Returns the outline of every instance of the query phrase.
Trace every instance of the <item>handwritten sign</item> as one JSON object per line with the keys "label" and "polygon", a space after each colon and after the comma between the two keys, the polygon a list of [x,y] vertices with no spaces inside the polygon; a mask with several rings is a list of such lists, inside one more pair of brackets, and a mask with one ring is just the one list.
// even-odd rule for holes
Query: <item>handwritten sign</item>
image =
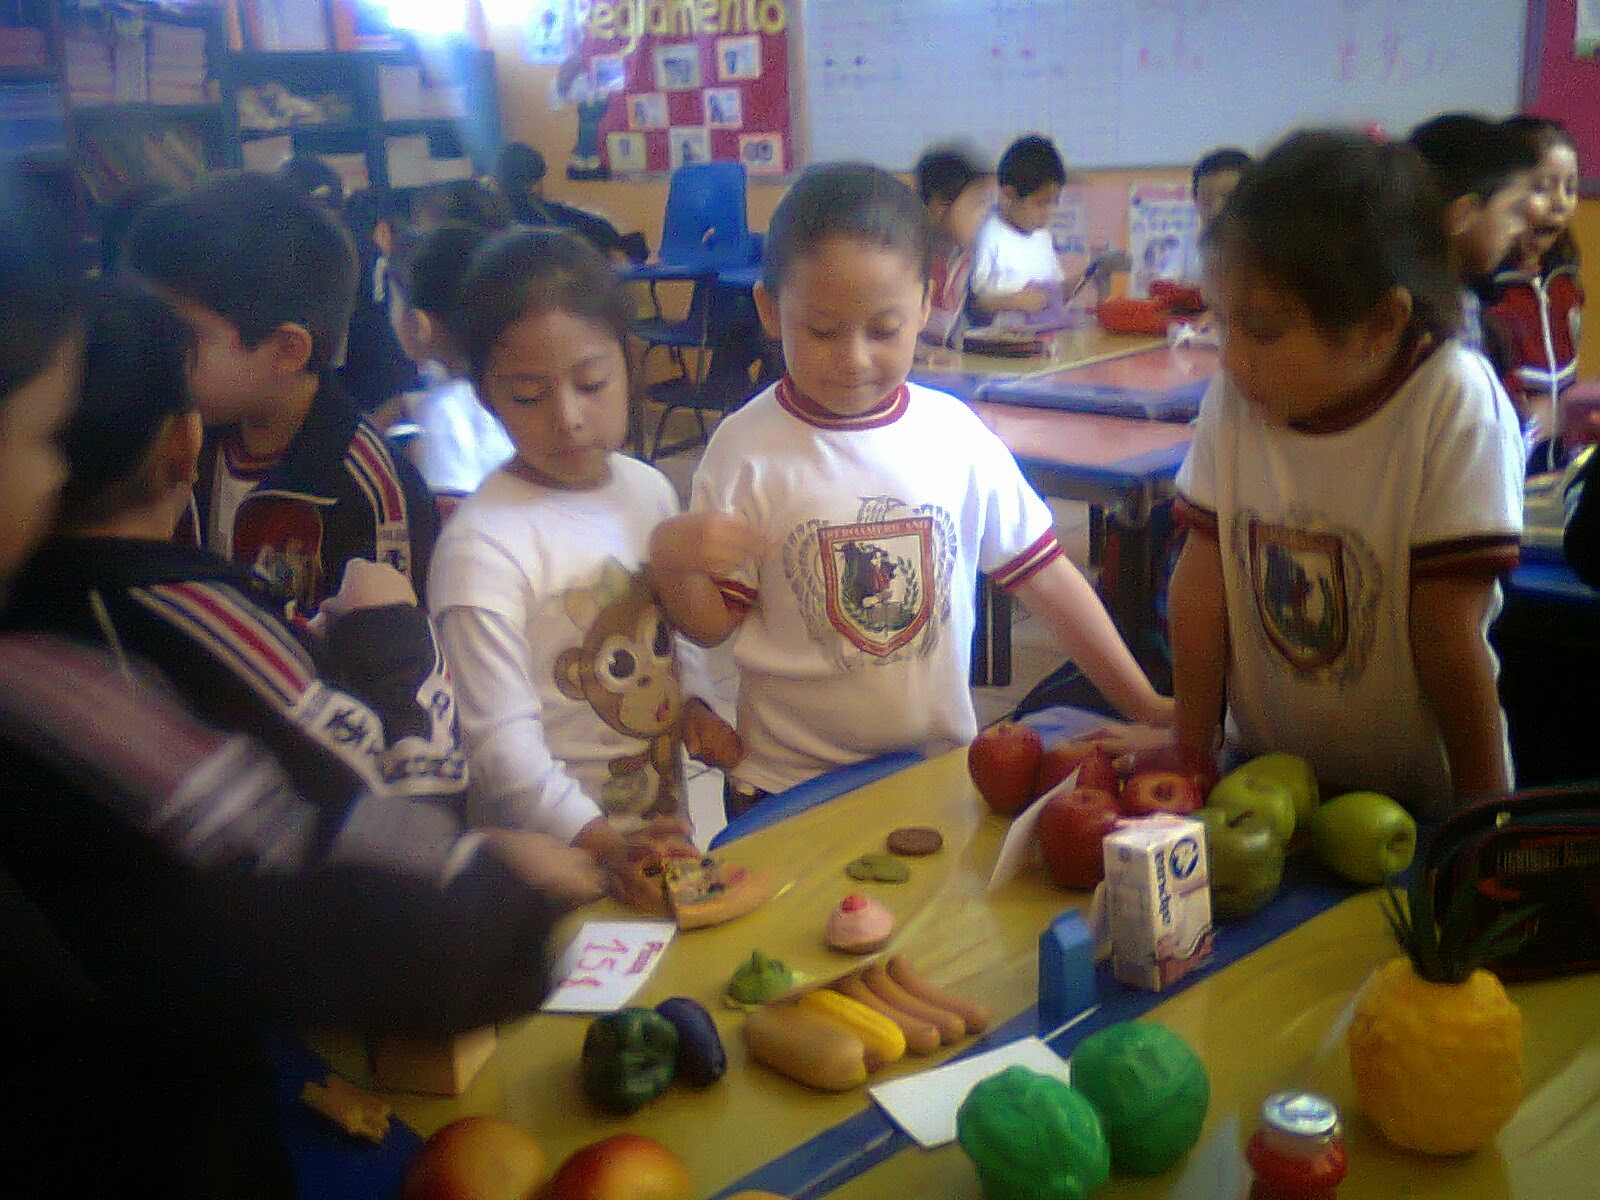
{"label": "handwritten sign", "polygon": [[558,1013],[608,1013],[625,1006],[655,971],[677,929],[673,923],[660,921],[600,921],[585,923],[561,957],[555,970],[556,986],[542,1007],[544,1011]]}

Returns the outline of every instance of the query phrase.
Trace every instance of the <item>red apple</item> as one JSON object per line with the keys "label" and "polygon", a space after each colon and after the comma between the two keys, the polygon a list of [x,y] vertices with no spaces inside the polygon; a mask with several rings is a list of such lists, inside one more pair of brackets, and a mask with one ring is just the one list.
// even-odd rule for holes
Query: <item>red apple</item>
{"label": "red apple", "polygon": [[1117,762],[1127,780],[1154,771],[1173,771],[1190,777],[1204,796],[1208,796],[1221,776],[1214,757],[1178,743],[1144,748],[1130,753]]}
{"label": "red apple", "polygon": [[1015,722],[1000,722],[981,731],[970,745],[968,755],[969,774],[978,791],[993,811],[1011,817],[1026,808],[1036,796],[1034,786],[1042,751],[1042,741],[1037,731],[1030,726]]}
{"label": "red apple", "polygon": [[1082,789],[1107,791],[1115,797],[1121,790],[1113,756],[1103,747],[1097,745],[1092,747],[1080,765],[1077,787]]}
{"label": "red apple", "polygon": [[406,1169],[399,1200],[532,1200],[546,1174],[546,1158],[540,1146],[530,1133],[509,1121],[490,1116],[466,1116],[443,1127],[428,1138]]}
{"label": "red apple", "polygon": [[1173,771],[1148,771],[1128,779],[1121,794],[1122,811],[1128,816],[1139,817],[1160,813],[1168,813],[1186,816],[1198,811],[1203,806],[1204,796],[1192,777]]}
{"label": "red apple", "polygon": [[1047,874],[1058,887],[1091,890],[1104,876],[1102,840],[1120,818],[1116,797],[1104,790],[1079,788],[1064,796],[1051,797],[1042,809],[1036,831]]}
{"label": "red apple", "polygon": [[651,1138],[623,1133],[589,1145],[575,1152],[562,1165],[541,1195],[541,1200],[694,1200],[691,1182],[684,1163],[669,1149]]}
{"label": "red apple", "polygon": [[1082,762],[1095,747],[1093,742],[1073,740],[1063,740],[1052,743],[1044,748],[1038,767],[1034,787],[1035,796],[1041,796],[1058,785],[1080,766]]}

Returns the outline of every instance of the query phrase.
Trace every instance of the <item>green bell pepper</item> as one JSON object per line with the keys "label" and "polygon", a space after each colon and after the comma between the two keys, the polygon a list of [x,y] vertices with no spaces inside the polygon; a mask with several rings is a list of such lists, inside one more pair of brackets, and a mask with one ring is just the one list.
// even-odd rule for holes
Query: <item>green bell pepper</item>
{"label": "green bell pepper", "polygon": [[627,1007],[595,1019],[588,1028],[582,1049],[580,1071],[584,1092],[600,1107],[620,1114],[630,1114],[661,1095],[674,1079],[680,1038],[674,1024],[651,1008]]}
{"label": "green bell pepper", "polygon": [[957,1113],[957,1140],[976,1168],[986,1200],[1084,1200],[1109,1179],[1110,1152],[1097,1115],[1089,1101],[1060,1079],[1013,1066],[975,1086]]}
{"label": "green bell pepper", "polygon": [[1209,1081],[1202,1061],[1181,1037],[1161,1024],[1141,1021],[1115,1024],[1084,1039],[1071,1054],[1072,1085],[1088,1097],[1098,1111],[1117,1169],[1140,1174],[1157,1174],[1177,1163],[1198,1141],[1209,1104]]}

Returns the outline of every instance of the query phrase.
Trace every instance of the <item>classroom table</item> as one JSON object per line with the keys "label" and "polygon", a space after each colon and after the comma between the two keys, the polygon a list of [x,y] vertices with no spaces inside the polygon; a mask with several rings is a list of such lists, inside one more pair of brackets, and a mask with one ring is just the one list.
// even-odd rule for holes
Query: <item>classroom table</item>
{"label": "classroom table", "polygon": [[968,402],[981,398],[983,389],[996,384],[1046,375],[1063,369],[1081,367],[1164,346],[1164,340],[1155,337],[1109,333],[1096,324],[1060,331],[1051,338],[1049,354],[1023,357],[989,355],[921,346],[911,380],[952,394]]}
{"label": "classroom table", "polygon": [[1219,368],[1218,352],[1213,348],[1158,346],[1087,363],[1079,363],[1015,379],[994,381],[981,387],[976,398],[991,402],[1145,420],[1188,422],[1196,418],[1203,395]]}
{"label": "classroom table", "polygon": [[[891,950],[906,954],[935,984],[990,1006],[1004,1022],[982,1047],[1036,1031],[1037,935],[1059,912],[1085,906],[1086,895],[1055,890],[1034,867],[989,896],[984,889],[1008,823],[987,811],[967,781],[964,752],[956,751],[913,766],[743,838],[723,851],[729,861],[778,873],[783,889],[763,910],[727,926],[681,934],[635,1003],[653,1004],[674,993],[692,996],[711,1008],[730,1055],[725,1079],[698,1093],[679,1086],[630,1118],[603,1116],[582,1099],[575,1074],[587,1018],[540,1015],[502,1026],[500,1048],[463,1096],[452,1099],[386,1094],[399,1116],[424,1135],[463,1114],[500,1113],[534,1132],[553,1162],[586,1143],[626,1130],[657,1138],[685,1159],[700,1196],[725,1196],[736,1187],[769,1187],[791,1197],[978,1196],[971,1170],[954,1147],[926,1154],[910,1147],[861,1091],[817,1093],[747,1062],[738,1033],[743,1017],[719,1005],[719,992],[733,968],[757,947],[820,982],[860,962],[827,950],[820,937],[826,914],[848,890],[870,890],[896,911],[900,927]],[[1100,974],[1099,1011],[1052,1045],[1063,1053],[1095,1027],[1148,1012],[1189,1039],[1212,1073],[1213,1101],[1203,1146],[1189,1161],[1213,1181],[1250,1131],[1256,1106],[1267,1092],[1281,1086],[1315,1087],[1345,1106],[1353,1170],[1340,1195],[1347,1200],[1404,1195],[1561,1199],[1555,1179],[1587,1179],[1574,1164],[1600,1142],[1595,1106],[1600,1059],[1594,1016],[1600,978],[1584,976],[1514,988],[1527,1017],[1529,1098],[1499,1151],[1456,1162],[1414,1158],[1388,1149],[1359,1121],[1339,1047],[1340,1018],[1366,973],[1391,954],[1373,892],[1360,894],[1311,876],[1292,883],[1274,904],[1250,920],[1219,929],[1217,960],[1167,999],[1125,988]],[[943,852],[912,864],[912,879],[904,885],[862,885],[843,876],[843,863],[880,845],[889,828],[913,822],[938,826],[947,840]],[[1225,1196],[1186,1179],[1182,1166],[1152,1181],[1117,1178],[1101,1196]],[[313,1042],[341,1073],[361,1085],[367,1078],[361,1048],[350,1038],[325,1034]],[[969,1042],[933,1058],[907,1058],[874,1078],[898,1077],[972,1048]],[[612,915],[600,904],[581,916]]]}

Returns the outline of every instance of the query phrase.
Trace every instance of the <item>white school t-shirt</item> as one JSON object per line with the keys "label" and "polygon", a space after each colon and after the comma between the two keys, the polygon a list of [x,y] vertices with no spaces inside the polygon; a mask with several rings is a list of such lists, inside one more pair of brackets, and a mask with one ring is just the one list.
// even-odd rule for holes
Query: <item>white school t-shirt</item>
{"label": "white school t-shirt", "polygon": [[977,571],[986,570],[1000,586],[1015,588],[1061,554],[1049,509],[1024,479],[1010,451],[958,399],[914,384],[903,385],[878,412],[857,418],[832,417],[801,397],[786,378],[722,421],[696,472],[691,509],[740,515],[769,539],[761,560],[721,583],[726,600],[749,610],[732,643],[740,674],[738,726],[750,749],[735,778],[769,792],[785,789],[826,771],[894,750],[938,751],[967,743],[977,731],[968,685]]}
{"label": "white school t-shirt", "polygon": [[610,457],[610,480],[592,491],[566,491],[533,483],[504,468],[491,476],[459,506],[439,538],[429,575],[430,606],[454,681],[472,779],[473,822],[531,829],[569,840],[602,812],[626,828],[677,792],[669,807],[687,817],[676,717],[687,695],[706,695],[701,654],[671,634],[651,592],[639,576],[654,526],[680,511],[671,483],[653,467],[616,453]]}
{"label": "white school t-shirt", "polygon": [[407,413],[420,432],[415,462],[429,489],[436,494],[465,495],[474,492],[488,475],[511,459],[515,450],[499,419],[480,400],[470,380],[451,377],[438,363],[427,363],[421,371],[425,386],[404,396]]}
{"label": "white school t-shirt", "polygon": [[1214,533],[1221,548],[1229,639],[1228,739],[1241,756],[1287,750],[1310,760],[1326,793],[1370,789],[1396,797],[1427,814],[1452,800],[1444,742],[1414,670],[1409,627],[1410,581],[1421,574],[1496,571],[1514,565],[1521,526],[1522,447],[1510,402],[1484,359],[1451,339],[1423,361],[1376,412],[1343,431],[1311,434],[1265,424],[1222,374],[1215,379],[1203,402],[1192,447],[1177,477],[1187,524]]}
{"label": "white school t-shirt", "polygon": [[1025,235],[1006,221],[997,210],[990,214],[981,227],[973,246],[970,291],[978,297],[1015,294],[1034,284],[1060,284],[1066,278],[1047,227]]}

